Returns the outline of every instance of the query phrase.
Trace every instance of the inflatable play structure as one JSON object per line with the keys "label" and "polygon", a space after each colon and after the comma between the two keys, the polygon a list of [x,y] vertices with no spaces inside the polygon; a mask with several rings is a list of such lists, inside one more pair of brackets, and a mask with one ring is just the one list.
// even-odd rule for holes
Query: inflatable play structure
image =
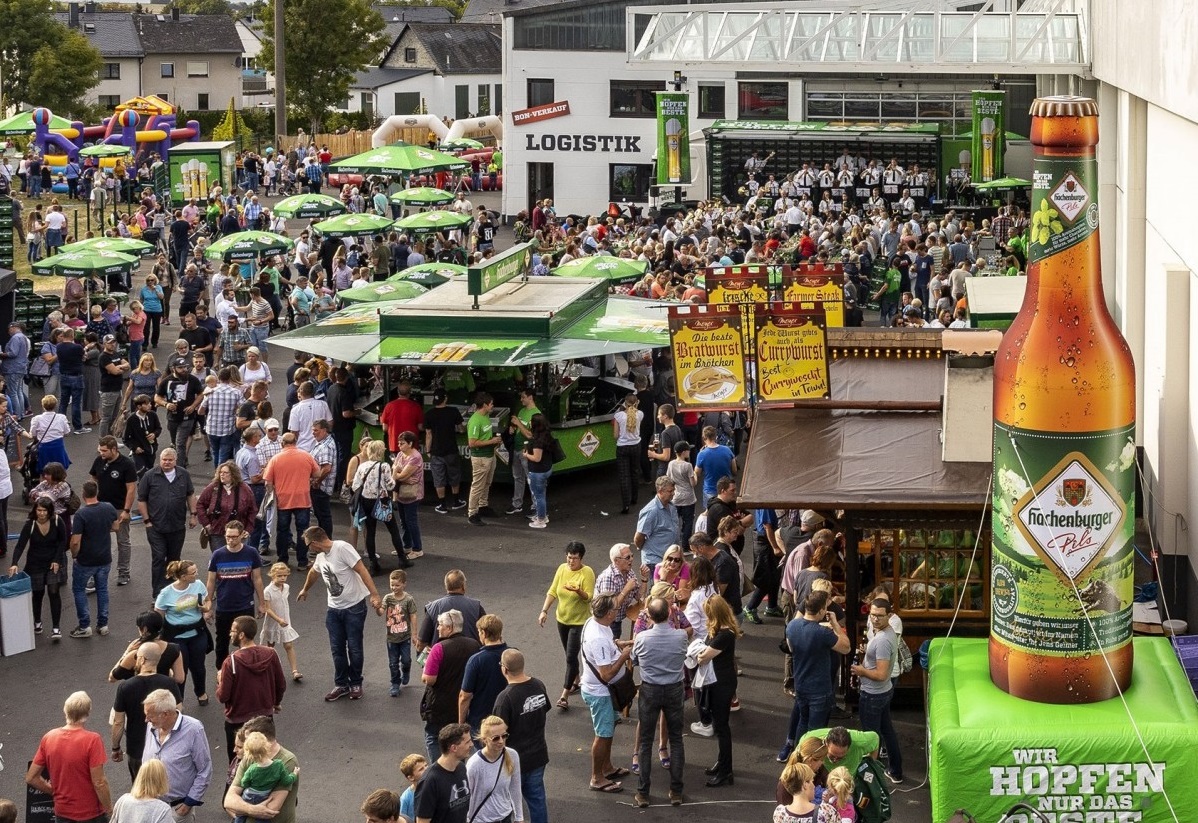
{"label": "inflatable play structure", "polygon": [[[391,115],[372,133],[371,144],[375,148],[385,146],[403,140],[413,143],[423,143],[421,139],[413,139],[414,129],[435,135],[439,143],[443,144],[462,137],[492,136],[498,148],[503,143],[503,122],[498,116],[483,116],[456,120],[448,127],[435,115],[431,114]],[[477,156],[485,167],[490,161],[495,149],[486,148],[453,153],[468,163]],[[357,184],[361,182],[360,176],[338,176],[337,180]],[[413,179],[413,185],[434,184],[434,180],[418,177]],[[444,185],[446,175],[442,173],[435,176],[436,186]],[[482,179],[482,189],[490,189],[489,177],[484,173]],[[497,182],[497,188],[502,188],[502,171]]]}
{"label": "inflatable play structure", "polygon": [[[78,161],[80,149],[89,144],[121,145],[127,148],[135,161],[152,152],[168,161],[170,146],[185,141],[199,141],[200,127],[197,121],[189,121],[182,127],[177,127],[175,108],[166,101],[154,96],[133,98],[116,107],[113,115],[96,126],[87,126],[74,121],[70,128],[49,129],[52,115],[49,109],[37,108],[32,115],[35,128],[33,140],[45,160],[55,172],[72,160]],[[101,165],[110,165],[116,161],[107,157]]]}

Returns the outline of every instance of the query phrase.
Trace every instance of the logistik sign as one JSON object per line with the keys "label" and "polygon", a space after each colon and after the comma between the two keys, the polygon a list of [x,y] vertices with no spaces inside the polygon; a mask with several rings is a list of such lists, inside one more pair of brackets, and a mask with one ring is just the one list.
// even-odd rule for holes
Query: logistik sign
{"label": "logistik sign", "polygon": [[1013,765],[990,766],[990,796],[1023,799],[1040,814],[1013,812],[1003,819],[1012,823],[1042,823],[1046,820],[1052,823],[1136,823],[1150,819],[1143,812],[1164,792],[1165,762],[1112,762],[1070,763],[1054,748],[1012,750]]}
{"label": "logistik sign", "polygon": [[541,135],[527,134],[526,139],[526,151],[560,151],[626,153],[641,153],[640,136],[576,134],[545,134]]}

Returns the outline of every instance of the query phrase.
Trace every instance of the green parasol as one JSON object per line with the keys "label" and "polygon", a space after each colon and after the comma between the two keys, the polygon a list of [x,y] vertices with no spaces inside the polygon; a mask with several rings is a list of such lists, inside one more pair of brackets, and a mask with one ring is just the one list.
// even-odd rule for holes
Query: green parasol
{"label": "green parasol", "polygon": [[314,230],[327,237],[339,238],[348,237],[370,236],[390,229],[394,222],[391,218],[367,213],[354,213],[336,216],[311,225]]}
{"label": "green parasol", "polygon": [[288,197],[278,202],[274,208],[274,213],[280,217],[301,219],[324,218],[345,213],[348,208],[339,200],[327,195],[308,193]]}
{"label": "green parasol", "polygon": [[437,150],[413,145],[390,145],[371,149],[365,152],[333,162],[330,167],[333,171],[352,174],[410,175],[415,174],[425,174],[437,171],[465,169],[469,164],[465,161]]}
{"label": "green parasol", "polygon": [[[0,121],[0,135],[25,134],[30,134],[36,131],[32,116],[33,110],[16,113],[10,117]],[[64,118],[53,114],[48,129],[55,130],[72,128],[72,123]]]}
{"label": "green parasol", "polygon": [[982,183],[975,184],[973,187],[978,190],[994,190],[1024,188],[1028,188],[1032,185],[1031,181],[1022,178],[1012,177],[1005,177]]}
{"label": "green parasol", "polygon": [[591,257],[578,258],[551,270],[550,275],[568,277],[581,277],[605,279],[614,285],[624,285],[636,283],[647,273],[649,265],[647,261],[632,260],[610,256],[590,256]]}
{"label": "green parasol", "polygon": [[342,306],[348,306],[356,304],[386,302],[411,299],[427,292],[428,288],[415,282],[407,281],[388,282],[376,283],[342,291],[338,293],[338,298]]}
{"label": "green parasol", "polygon": [[113,251],[83,250],[58,254],[34,263],[32,268],[37,273],[43,275],[50,274],[69,277],[85,277],[95,275],[102,276],[130,271],[139,264],[139,259],[131,255]]}
{"label": "green parasol", "polygon": [[443,284],[456,275],[466,273],[468,267],[456,264],[435,262],[429,262],[405,269],[390,277],[386,282],[405,281],[416,283],[431,288]]}
{"label": "green parasol", "polygon": [[60,250],[67,253],[87,251],[95,251],[100,252],[113,251],[131,255],[150,255],[155,249],[154,244],[136,238],[112,237],[97,237],[83,240],[62,246]]}
{"label": "green parasol", "polygon": [[294,247],[294,240],[271,232],[257,231],[243,231],[225,236],[211,244],[205,251],[205,256],[211,259],[223,259],[227,262],[257,260],[261,255],[282,253]]}
{"label": "green parasol", "polygon": [[402,229],[418,231],[436,231],[462,227],[472,222],[473,218],[469,215],[442,210],[414,214],[397,221],[395,225]]}
{"label": "green parasol", "polygon": [[469,138],[463,137],[460,137],[445,141],[441,144],[440,148],[444,150],[475,150],[483,148],[483,144],[479,141]]}
{"label": "green parasol", "polygon": [[87,157],[108,157],[125,156],[132,153],[130,149],[122,145],[106,144],[99,144],[86,147],[79,151],[80,156]]}
{"label": "green parasol", "polygon": [[438,188],[425,186],[405,189],[398,191],[390,197],[390,202],[402,204],[434,205],[452,202],[455,194]]}

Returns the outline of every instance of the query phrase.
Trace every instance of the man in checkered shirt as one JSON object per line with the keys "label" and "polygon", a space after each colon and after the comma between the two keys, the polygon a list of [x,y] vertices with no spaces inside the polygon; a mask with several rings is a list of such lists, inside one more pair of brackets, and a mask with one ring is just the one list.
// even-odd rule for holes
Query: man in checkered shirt
{"label": "man in checkered shirt", "polygon": [[258,443],[257,452],[260,464],[264,467],[269,463],[270,459],[281,452],[283,445],[279,437],[281,428],[278,419],[271,418],[265,423],[266,436]]}
{"label": "man in checkered shirt", "polygon": [[236,415],[242,400],[242,395],[239,389],[232,385],[232,366],[225,365],[217,374],[218,385],[201,403],[200,412],[205,415],[205,430],[208,434],[214,467],[233,458],[236,451],[239,435],[236,425]]}
{"label": "man in checkered shirt", "polygon": [[331,511],[331,501],[336,478],[336,467],[338,463],[338,454],[335,440],[331,435],[331,425],[329,420],[320,419],[314,421],[311,426],[311,431],[314,441],[310,453],[320,468],[321,474],[313,482],[311,493],[312,510],[318,525],[331,537],[333,525]]}
{"label": "man in checkered shirt", "polygon": [[219,341],[220,362],[222,366],[238,367],[246,363],[246,352],[253,344],[248,331],[241,327],[239,318],[235,313],[227,317]]}

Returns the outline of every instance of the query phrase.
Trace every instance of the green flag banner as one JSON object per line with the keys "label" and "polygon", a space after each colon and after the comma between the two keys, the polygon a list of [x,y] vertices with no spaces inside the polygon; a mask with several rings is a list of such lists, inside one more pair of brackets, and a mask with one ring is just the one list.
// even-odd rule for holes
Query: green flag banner
{"label": "green flag banner", "polygon": [[1004,176],[1005,130],[1005,91],[972,91],[972,180],[974,184],[987,182]]}
{"label": "green flag banner", "polygon": [[677,92],[658,92],[656,96],[657,128],[657,184],[662,185],[690,185],[691,173],[689,151],[689,94]]}

